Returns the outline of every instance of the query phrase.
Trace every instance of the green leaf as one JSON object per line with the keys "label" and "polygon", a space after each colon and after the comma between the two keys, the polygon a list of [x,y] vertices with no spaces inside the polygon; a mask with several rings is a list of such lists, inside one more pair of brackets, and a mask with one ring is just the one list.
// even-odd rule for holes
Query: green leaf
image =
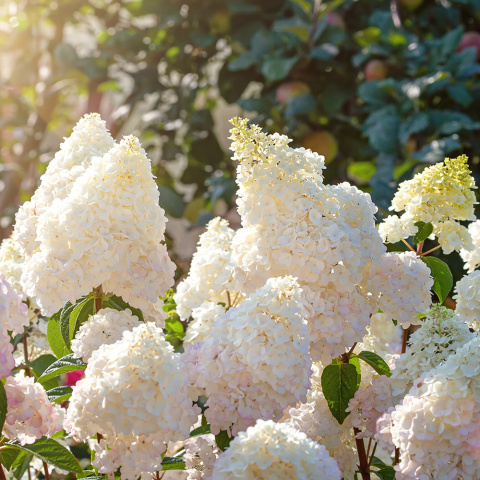
{"label": "green leaf", "polygon": [[78,370],[85,369],[87,365],[79,358],[74,358],[72,353],[56,361],[46,369],[42,376],[39,379],[40,382],[45,381],[58,376],[69,372]]}
{"label": "green leaf", "polygon": [[69,399],[72,393],[72,388],[69,386],[61,386],[49,390],[46,392],[51,403],[60,403],[65,401]]}
{"label": "green leaf", "polygon": [[141,310],[133,307],[126,302],[119,296],[112,295],[103,301],[102,307],[105,308],[109,307],[115,309],[119,311],[123,311],[127,309],[131,311],[133,315],[137,316],[139,320],[143,322],[144,318],[143,314]]}
{"label": "green leaf", "polygon": [[394,466],[389,466],[382,468],[379,470],[374,472],[380,479],[381,480],[395,480],[395,471],[393,467]]}
{"label": "green leaf", "polygon": [[15,448],[8,448],[8,447],[1,450],[0,451],[0,463],[8,470],[9,470],[13,467],[12,466],[19,455],[21,453]]}
{"label": "green leaf", "polygon": [[32,444],[22,446],[16,441],[7,443],[4,445],[31,453],[42,460],[63,470],[67,470],[72,472],[81,473],[82,469],[75,457],[70,452],[67,448],[63,446],[53,439],[43,437]]}
{"label": "green leaf", "polygon": [[367,183],[374,174],[376,169],[374,163],[370,161],[360,161],[351,163],[347,168],[348,177],[356,182],[354,183]]}
{"label": "green leaf", "polygon": [[70,316],[77,306],[82,304],[86,300],[83,296],[77,303],[72,305],[70,301],[67,302],[61,311],[60,318],[60,325],[61,335],[65,344],[67,348],[71,351],[70,346]]}
{"label": "green leaf", "polygon": [[66,345],[63,339],[61,332],[61,326],[60,321],[61,315],[61,311],[59,311],[49,319],[47,329],[47,339],[50,347],[57,358],[61,358],[72,352]]}
{"label": "green leaf", "polygon": [[5,388],[2,382],[0,382],[0,434],[3,429],[3,428],[7,413],[7,399],[6,395]]}
{"label": "green leaf", "polygon": [[349,364],[351,364],[355,366],[357,373],[357,389],[359,388],[361,381],[361,368],[360,363],[358,359],[355,355],[351,355],[349,359]]}
{"label": "green leaf", "polygon": [[79,329],[81,325],[87,321],[90,315],[94,315],[96,312],[95,302],[95,298],[90,297],[83,302],[75,307],[70,316],[69,323],[69,331],[70,341],[74,338]]}
{"label": "green leaf", "polygon": [[322,390],[327,401],[332,414],[341,425],[350,413],[345,411],[348,406],[348,402],[354,395],[357,389],[357,371],[354,365],[345,363],[329,364],[323,371],[321,379]]}
{"label": "green leaf", "polygon": [[160,197],[159,201],[160,205],[165,211],[169,215],[175,218],[181,218],[184,212],[185,206],[183,199],[172,189],[165,186],[159,187]]}
{"label": "green leaf", "polygon": [[58,380],[56,379],[45,380],[40,381],[40,378],[45,370],[53,363],[57,360],[55,356],[48,354],[42,355],[33,361],[26,364],[31,368],[31,370],[36,380],[47,390],[58,386]]}
{"label": "green leaf", "polygon": [[413,224],[418,227],[418,232],[414,235],[413,240],[413,244],[418,244],[426,239],[432,234],[433,230],[433,226],[431,223],[427,223],[420,221]]}
{"label": "green leaf", "polygon": [[375,371],[381,375],[385,375],[390,378],[391,372],[388,365],[380,356],[373,352],[366,351],[362,351],[356,356],[371,366]]}
{"label": "green leaf", "polygon": [[19,454],[10,468],[13,470],[13,475],[15,479],[21,479],[28,468],[33,458],[33,454],[29,452],[23,451],[19,451]]}
{"label": "green leaf", "polygon": [[232,439],[228,434],[226,431],[222,431],[217,435],[215,435],[215,440],[218,447],[221,451],[225,451],[229,446]]}
{"label": "green leaf", "polygon": [[175,457],[164,457],[162,461],[162,469],[163,471],[172,470],[185,470],[185,463],[182,459]]}
{"label": "green leaf", "polygon": [[193,437],[210,433],[210,425],[208,424],[204,425],[206,426],[201,426],[191,431],[189,435],[189,438]]}
{"label": "green leaf", "polygon": [[430,269],[434,281],[433,290],[442,304],[453,286],[453,276],[447,264],[438,258],[430,256],[420,256],[421,260],[425,262]]}
{"label": "green leaf", "polygon": [[268,82],[274,82],[280,80],[285,79],[293,67],[299,59],[298,55],[290,58],[272,58],[267,60],[263,62],[261,69],[262,74],[263,74]]}

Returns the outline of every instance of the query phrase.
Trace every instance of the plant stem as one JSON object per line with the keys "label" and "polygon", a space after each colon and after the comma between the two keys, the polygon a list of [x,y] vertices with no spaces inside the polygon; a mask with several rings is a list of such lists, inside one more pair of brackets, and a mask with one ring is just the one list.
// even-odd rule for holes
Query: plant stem
{"label": "plant stem", "polygon": [[50,475],[48,471],[48,467],[46,462],[44,461],[43,460],[43,465],[44,469],[45,477],[46,480],[50,480]]}
{"label": "plant stem", "polygon": [[231,296],[229,291],[225,292],[227,293],[228,304],[228,308],[231,308],[232,306]]}
{"label": "plant stem", "polygon": [[341,355],[340,358],[341,359],[343,363],[349,363],[349,359],[353,352],[357,344],[357,342],[356,341],[348,352]]}
{"label": "plant stem", "polygon": [[369,468],[372,463],[374,456],[377,446],[377,442],[375,442],[370,458],[369,463]]}
{"label": "plant stem", "polygon": [[[27,333],[25,332],[22,339],[23,346],[24,352],[24,358],[26,365],[29,361],[28,352],[27,337]],[[25,366],[25,371],[27,376],[32,377],[30,368],[27,366]]]}
{"label": "plant stem", "polygon": [[401,239],[402,242],[412,251],[416,252],[415,249],[412,248],[412,247],[405,239]]}
{"label": "plant stem", "polygon": [[369,465],[369,462],[367,457],[364,443],[363,438],[356,438],[356,437],[360,432],[359,428],[353,427],[355,438],[359,460],[359,471],[362,477],[362,480],[371,480]]}
{"label": "plant stem", "polygon": [[437,245],[437,246],[431,249],[426,252],[420,254],[422,255],[419,256],[424,256],[442,247],[440,246],[442,245]]}
{"label": "plant stem", "polygon": [[408,337],[408,330],[410,329],[406,328],[408,329],[403,329],[402,347],[401,354],[402,352],[402,354],[406,352],[407,343]]}
{"label": "plant stem", "polygon": [[101,310],[103,301],[102,298],[103,291],[102,288],[102,284],[95,289],[96,296],[95,297],[95,304],[96,312],[98,313],[99,310]]}
{"label": "plant stem", "polygon": [[5,471],[4,473],[3,467],[0,463],[0,480],[6,480]]}
{"label": "plant stem", "polygon": [[421,241],[421,242],[417,244],[417,248],[416,252],[419,257],[422,253],[424,242],[425,241]]}

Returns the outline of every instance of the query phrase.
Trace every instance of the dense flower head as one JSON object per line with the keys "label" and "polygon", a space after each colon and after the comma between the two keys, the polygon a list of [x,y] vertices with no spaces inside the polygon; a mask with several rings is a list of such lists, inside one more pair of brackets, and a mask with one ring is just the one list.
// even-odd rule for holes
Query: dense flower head
{"label": "dense flower head", "polygon": [[213,466],[216,459],[221,453],[221,452],[216,443],[214,434],[207,434],[190,438],[185,441],[185,453],[183,457],[188,475],[188,480],[206,480],[210,479],[213,471]]}
{"label": "dense flower head", "polygon": [[94,156],[103,156],[114,145],[114,141],[106,128],[105,123],[97,113],[84,115],[73,129],[72,133],[61,145],[59,150],[49,164],[38,188],[30,200],[22,205],[17,213],[14,236],[29,257],[40,245],[37,236],[38,221],[49,209],[55,199],[62,200],[68,196],[76,180],[85,172]]}
{"label": "dense flower head", "polygon": [[9,440],[18,440],[21,445],[31,444],[45,435],[51,436],[61,429],[61,425],[60,416],[55,408],[50,402],[43,386],[39,383],[34,381],[34,377],[8,377],[5,384],[5,390],[7,398],[7,413],[3,429],[3,433]]}
{"label": "dense flower head", "polygon": [[0,245],[0,272],[4,275],[6,279],[15,289],[19,294],[23,296],[23,288],[20,282],[25,257],[18,244],[12,236],[10,236],[2,241]]}
{"label": "dense flower head", "polygon": [[149,322],[140,324],[131,331],[125,331],[122,338],[113,344],[105,344],[93,352],[85,372],[85,378],[79,381],[74,388],[64,425],[70,436],[80,440],[85,440],[97,433],[103,434],[108,444],[111,438],[119,434],[141,436],[154,435],[156,440],[165,444],[169,441],[183,438],[188,435],[190,427],[196,420],[198,414],[187,394],[187,374],[180,359],[180,354],[173,353],[173,347],[166,341],[160,328]]}
{"label": "dense flower head", "polygon": [[39,217],[37,224],[37,239],[40,245],[31,256],[27,256],[21,281],[28,295],[35,298],[37,303],[45,314],[55,313],[68,300],[75,301],[102,283],[104,291],[118,295],[134,307],[152,311],[152,305],[157,305],[156,312],[162,311],[158,299],[173,283],[174,265],[169,258],[163,241],[166,220],[163,209],[158,205],[159,193],[152,174],[150,162],[136,138],[130,135],[114,146],[102,157],[94,157],[85,172],[76,179],[68,195],[63,199],[56,197],[45,213]]}
{"label": "dense flower head", "polygon": [[14,335],[23,333],[25,327],[29,325],[28,317],[27,315],[28,309],[27,305],[23,303],[22,295],[18,293],[15,289],[6,279],[3,273],[0,273],[0,332],[6,333],[8,331],[12,332]]}
{"label": "dense flower head", "polygon": [[461,319],[468,323],[470,327],[477,331],[480,331],[480,271],[473,271],[458,281],[455,287],[455,294],[453,297],[456,301],[456,312]]}
{"label": "dense flower head", "polygon": [[384,239],[389,242],[395,242],[416,233],[418,228],[414,223],[420,221],[433,224],[434,228],[433,234],[437,237],[445,253],[449,253],[455,250],[459,251],[463,247],[470,247],[471,238],[467,229],[457,222],[457,220],[475,220],[474,209],[476,202],[475,195],[472,189],[476,188],[467,163],[467,157],[463,155],[455,159],[446,158],[445,161],[424,169],[421,173],[416,174],[413,179],[401,183],[393,199],[390,209],[398,212],[406,211],[399,219],[387,218],[385,223],[381,226],[380,231]]}
{"label": "dense flower head", "polygon": [[330,455],[334,458],[345,478],[353,478],[354,474],[357,469],[358,458],[352,433],[351,417],[349,415],[341,425],[333,416],[321,389],[321,374],[324,367],[317,362],[313,367],[313,374],[311,378],[311,387],[307,394],[307,399],[305,403],[300,403],[288,410],[282,421],[307,435],[311,439],[326,447]]}
{"label": "dense flower head", "polygon": [[94,351],[104,344],[111,344],[121,339],[124,331],[131,330],[141,323],[137,316],[133,315],[130,309],[120,311],[109,308],[100,309],[95,315],[90,316],[88,320],[82,324],[71,343],[71,347],[72,351],[77,358],[81,357],[84,362],[88,361]]}
{"label": "dense flower head", "polygon": [[335,461],[329,455],[325,447],[311,440],[304,434],[285,424],[268,421],[258,420],[255,425],[240,433],[231,443],[229,448],[219,456],[214,465],[212,480],[250,480],[254,478],[260,480],[276,480],[281,478],[287,480],[312,480],[320,478],[326,480],[340,480],[341,474]]}
{"label": "dense flower head", "polygon": [[368,328],[368,333],[364,338],[362,342],[365,346],[364,350],[372,351],[383,358],[387,355],[393,355],[401,353],[402,338],[403,334],[400,325],[395,325],[388,314],[388,316],[381,312],[371,315],[370,324]]}
{"label": "dense flower head", "polygon": [[294,277],[270,278],[265,285],[247,298],[239,307],[231,308],[214,322],[212,330],[215,334],[202,341],[185,347],[184,359],[187,365],[190,380],[195,387],[195,394],[207,396],[205,416],[210,424],[212,433],[217,434],[222,430],[231,430],[234,435],[254,423],[259,418],[272,419],[279,418],[285,408],[304,398],[307,392],[311,370],[307,324],[305,320],[306,312],[300,289]]}
{"label": "dense flower head", "polygon": [[[394,445],[400,449],[400,462],[396,467],[397,477],[405,480],[424,479],[449,479],[478,480],[480,472],[480,338],[476,337],[449,356],[444,363],[433,370],[413,387],[400,404],[391,413],[390,435]],[[383,424],[383,436],[387,433]]]}
{"label": "dense flower head", "polygon": [[228,304],[228,294],[232,300],[235,294],[233,287],[233,265],[231,259],[231,243],[234,233],[226,221],[217,216],[207,224],[206,231],[200,236],[197,250],[193,256],[188,276],[178,285],[174,299],[177,305],[177,312],[182,319],[187,319],[192,313],[193,309],[200,307],[205,302],[223,303]]}
{"label": "dense flower head", "polygon": [[465,263],[464,268],[470,273],[480,266],[480,220],[476,220],[475,222],[471,222],[468,226],[468,230],[472,240],[472,245],[470,249],[463,248],[459,251],[462,258]]}
{"label": "dense flower head", "polygon": [[193,319],[188,325],[185,336],[182,343],[185,345],[204,340],[212,334],[212,330],[214,323],[220,316],[224,314],[226,310],[223,305],[212,302],[204,302],[198,307],[194,308],[191,315]]}
{"label": "dense flower head", "polygon": [[15,360],[13,354],[14,347],[10,340],[10,336],[8,334],[0,332],[0,379],[8,377],[15,366]]}
{"label": "dense flower head", "polygon": [[465,320],[457,315],[453,311],[435,304],[427,313],[426,317],[422,322],[421,327],[411,335],[409,348],[406,353],[401,354],[395,362],[395,366],[391,378],[393,390],[393,395],[402,397],[406,394],[417,379],[423,376],[442,363],[462,346],[477,335],[471,332]]}
{"label": "dense flower head", "polygon": [[433,281],[428,266],[413,252],[406,252],[402,253],[387,253],[381,257],[381,265],[370,263],[365,267],[364,278],[362,284],[362,288],[375,299],[383,313],[390,319],[394,319],[406,329],[411,325],[419,324],[418,314],[426,311],[431,303],[431,295],[430,291],[433,285]]}
{"label": "dense flower head", "polygon": [[[237,202],[243,228],[237,231],[232,241],[232,258],[234,265],[234,277],[239,286],[248,293],[261,286],[268,278],[290,274],[293,268],[299,283],[310,298],[310,326],[312,338],[312,354],[314,358],[326,360],[343,352],[345,348],[363,337],[371,311],[365,310],[356,285],[361,280],[364,266],[368,262],[374,262],[386,251],[375,224],[374,215],[377,210],[369,195],[346,183],[333,186],[324,184],[321,172],[324,167],[324,157],[303,148],[295,149],[288,146],[290,141],[286,136],[265,134],[255,125],[248,127],[245,120],[233,119],[235,127],[231,131],[233,158],[240,161],[237,168],[238,198]],[[333,306],[327,300],[333,296],[341,296],[341,301]],[[356,325],[349,322],[355,317]],[[361,312],[358,320],[357,307]]]}

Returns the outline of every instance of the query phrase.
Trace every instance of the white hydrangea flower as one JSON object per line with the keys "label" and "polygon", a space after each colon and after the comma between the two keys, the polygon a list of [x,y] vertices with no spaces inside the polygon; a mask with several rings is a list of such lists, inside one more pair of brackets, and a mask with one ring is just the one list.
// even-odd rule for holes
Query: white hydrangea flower
{"label": "white hydrangea flower", "polygon": [[178,285],[174,298],[177,305],[177,312],[181,319],[186,319],[192,315],[192,310],[199,307],[205,302],[223,303],[228,306],[238,294],[233,289],[233,265],[231,259],[231,242],[235,232],[229,226],[226,220],[216,217],[207,224],[206,231],[200,236],[197,250],[193,256],[188,276]]}
{"label": "white hydrangea flower", "polygon": [[368,264],[365,269],[361,286],[378,304],[383,313],[390,319],[394,319],[406,329],[411,325],[418,325],[420,321],[417,315],[426,311],[431,303],[431,295],[430,291],[433,285],[433,281],[428,266],[412,251],[401,253],[387,253],[381,257],[381,264]]}
{"label": "white hydrangea flower", "polygon": [[424,479],[449,479],[478,480],[480,473],[480,380],[480,338],[476,337],[449,356],[443,364],[434,369],[422,380],[415,385],[391,414],[391,434],[394,445],[400,449],[400,462],[396,467],[397,477],[405,480]]}
{"label": "white hydrangea flower", "polygon": [[437,304],[430,309],[420,328],[414,332],[410,338],[410,345],[406,353],[401,354],[395,361],[395,367],[390,378],[392,383],[393,395],[400,399],[407,393],[415,381],[442,363],[463,345],[477,335],[471,332],[466,322],[452,311]]}
{"label": "white hydrangea flower", "polygon": [[250,480],[254,478],[260,480],[277,480],[281,478],[287,480],[295,480],[299,479],[310,480],[339,480],[342,476],[334,459],[330,457],[325,447],[311,440],[304,434],[285,424],[268,421],[258,420],[255,425],[240,433],[231,443],[229,448],[219,456],[215,463],[211,480]]}
{"label": "white hydrangea flower", "polygon": [[22,281],[28,295],[35,298],[43,313],[52,314],[59,310],[67,300],[74,301],[102,284],[103,290],[120,296],[134,307],[149,310],[152,304],[161,304],[158,299],[173,283],[174,266],[163,243],[166,220],[163,209],[158,205],[159,193],[151,172],[151,164],[137,138],[129,135],[102,157],[94,157],[85,172],[76,179],[67,197],[63,199],[56,198],[46,212],[37,219],[37,236],[40,246],[31,256],[26,258]]}
{"label": "white hydrangea flower", "polygon": [[470,234],[472,240],[472,244],[469,249],[463,248],[459,251],[462,258],[465,263],[465,269],[470,273],[480,266],[480,220],[476,220],[475,222],[471,222],[468,226],[468,230]]}
{"label": "white hydrangea flower", "polygon": [[213,466],[216,459],[221,453],[221,452],[216,443],[214,434],[207,434],[205,435],[197,436],[190,438],[185,441],[185,453],[183,457],[188,475],[188,480],[205,480],[210,479],[213,471]]}
{"label": "white hydrangea flower", "polygon": [[193,319],[188,325],[185,336],[182,343],[185,345],[204,340],[210,336],[212,331],[213,325],[218,318],[225,313],[226,309],[222,305],[211,302],[205,302],[198,307],[194,308],[191,315]]}
{"label": "white hydrangea flower", "polygon": [[457,222],[461,220],[475,221],[474,206],[477,202],[473,191],[476,187],[467,163],[467,157],[463,155],[455,159],[446,158],[445,161],[424,169],[421,173],[416,174],[412,179],[401,183],[393,199],[390,209],[399,212],[405,212],[400,218],[388,217],[385,224],[380,226],[380,231],[384,240],[393,243],[416,233],[419,229],[412,224],[419,221],[433,224],[434,228],[433,234],[438,237],[439,242],[444,252],[448,254],[454,250],[458,251],[463,247],[471,249],[471,237],[467,229]]}
{"label": "white hydrangea flower", "polygon": [[3,429],[3,433],[9,440],[18,440],[21,445],[31,444],[45,435],[51,436],[61,429],[61,425],[60,416],[57,410],[51,403],[43,387],[40,383],[34,381],[34,377],[8,377],[5,384],[5,390],[7,398],[7,413]]}
{"label": "white hydrangea flower", "polygon": [[88,362],[93,352],[99,348],[102,344],[111,344],[121,339],[124,331],[131,330],[135,327],[141,324],[137,316],[133,315],[130,309],[120,311],[109,308],[100,309],[95,315],[90,316],[88,320],[82,324],[71,343],[71,349],[77,358],[82,358],[83,362]]}
{"label": "white hydrangea flower", "polygon": [[458,281],[455,287],[455,294],[453,297],[456,301],[456,313],[466,322],[468,322],[469,326],[478,332],[480,329],[480,271],[473,271]]}
{"label": "white hydrangea flower", "polygon": [[18,293],[15,289],[6,279],[3,273],[0,273],[0,332],[7,333],[5,332],[10,331],[15,335],[23,333],[25,327],[29,325],[28,315],[27,317],[28,307],[22,300],[22,295]]}
{"label": "white hydrangea flower", "polygon": [[22,273],[23,265],[25,258],[17,243],[11,235],[10,237],[3,240],[0,245],[0,272],[4,275],[6,279],[15,289],[20,295],[24,295],[23,289],[20,283]]}
{"label": "white hydrangea flower", "polygon": [[115,142],[107,130],[105,123],[97,113],[85,115],[73,129],[72,133],[61,145],[59,150],[49,164],[45,173],[42,177],[40,185],[30,200],[21,206],[16,216],[14,236],[28,257],[41,246],[37,238],[37,224],[40,217],[47,212],[55,199],[64,200],[69,194],[75,181],[85,172],[94,156],[102,156],[112,148]]}
{"label": "white hydrangea flower", "polygon": [[205,416],[210,424],[212,433],[217,434],[222,430],[232,431],[233,435],[253,424],[258,418],[273,419],[281,417],[283,410],[305,397],[309,384],[311,364],[305,304],[296,280],[292,277],[269,279],[265,285],[247,298],[242,305],[230,309],[213,324],[215,335],[185,347],[184,359],[188,369],[190,381],[195,387],[195,394],[207,396]]}
{"label": "white hydrangea flower", "polygon": [[387,355],[401,354],[403,331],[399,324],[395,325],[390,317],[382,313],[376,313],[371,316],[370,324],[368,330],[369,333],[364,338],[362,342],[365,346],[364,350],[372,351],[383,358]]}
{"label": "white hydrangea flower", "polygon": [[307,403],[300,403],[295,407],[288,410],[283,420],[287,424],[304,433],[313,440],[326,447],[330,455],[334,458],[345,478],[353,478],[354,474],[357,469],[358,457],[352,431],[351,417],[349,415],[341,426],[331,413],[321,388],[321,374],[324,367],[317,362],[313,367],[313,374],[311,378],[312,385],[307,395]]}
{"label": "white hydrangea flower", "polygon": [[14,347],[10,340],[10,335],[5,334],[0,331],[0,379],[6,378],[11,375],[11,372],[15,366],[15,360],[13,354]]}
{"label": "white hydrangea flower", "polygon": [[[270,278],[289,274],[294,269],[298,282],[312,301],[310,322],[313,358],[325,361],[341,353],[354,342],[363,339],[371,310],[363,308],[367,301],[361,299],[362,294],[356,290],[356,284],[361,280],[364,264],[374,261],[386,251],[375,224],[374,215],[377,210],[369,195],[346,183],[334,186],[324,185],[321,172],[324,167],[324,158],[309,150],[289,148],[289,138],[277,134],[267,135],[256,126],[247,127],[247,120],[233,119],[236,128],[231,130],[232,148],[235,159],[240,161],[237,169],[238,197],[238,210],[242,218],[242,228],[236,232],[232,242],[232,258],[235,266],[234,277],[240,288],[250,293]],[[338,295],[343,300],[332,306],[328,300]],[[349,322],[354,317],[355,325]],[[341,302],[349,306],[342,308]]]}

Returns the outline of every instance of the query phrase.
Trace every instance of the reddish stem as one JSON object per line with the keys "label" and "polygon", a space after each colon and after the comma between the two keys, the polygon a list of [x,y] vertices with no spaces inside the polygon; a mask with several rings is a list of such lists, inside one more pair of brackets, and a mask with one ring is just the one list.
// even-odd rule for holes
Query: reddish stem
{"label": "reddish stem", "polygon": [[103,302],[102,297],[103,292],[102,289],[102,284],[95,289],[96,296],[95,299],[95,304],[96,312],[98,313],[99,310],[101,310]]}
{"label": "reddish stem", "polygon": [[50,480],[50,475],[48,471],[48,467],[46,462],[44,461],[43,460],[43,465],[44,469],[45,477],[46,480]]}
{"label": "reddish stem", "polygon": [[357,447],[357,450],[359,458],[359,471],[362,477],[362,480],[371,480],[369,465],[369,463],[366,452],[364,443],[363,438],[356,438],[360,431],[358,428],[354,427],[353,429],[354,431],[355,439]]}

